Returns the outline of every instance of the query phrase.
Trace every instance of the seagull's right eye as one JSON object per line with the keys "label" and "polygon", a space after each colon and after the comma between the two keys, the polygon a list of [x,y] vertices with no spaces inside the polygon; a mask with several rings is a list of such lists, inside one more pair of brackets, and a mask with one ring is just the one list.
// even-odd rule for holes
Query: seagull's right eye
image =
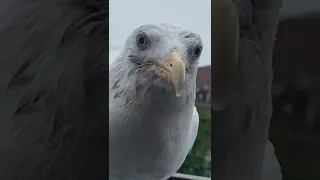
{"label": "seagull's right eye", "polygon": [[139,33],[141,34],[137,35],[136,39],[136,43],[139,49],[142,50],[146,50],[150,45],[150,41],[148,37],[145,33]]}
{"label": "seagull's right eye", "polygon": [[145,41],[145,38],[141,36],[138,37],[138,42],[140,45],[144,45]]}

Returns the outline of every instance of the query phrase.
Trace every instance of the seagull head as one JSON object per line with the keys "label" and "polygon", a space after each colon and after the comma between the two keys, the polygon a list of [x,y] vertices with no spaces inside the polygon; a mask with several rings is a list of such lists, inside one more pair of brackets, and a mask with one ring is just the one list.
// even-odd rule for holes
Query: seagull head
{"label": "seagull head", "polygon": [[130,71],[129,75],[136,75],[137,81],[142,82],[148,82],[158,88],[164,90],[169,93],[174,93],[178,98],[195,87],[195,85],[199,59],[201,55],[203,47],[202,41],[199,35],[190,31],[186,30],[174,25],[168,24],[161,24],[153,25],[150,24],[141,26],[134,30],[132,34],[128,38],[122,53],[127,57],[123,59],[129,66]]}

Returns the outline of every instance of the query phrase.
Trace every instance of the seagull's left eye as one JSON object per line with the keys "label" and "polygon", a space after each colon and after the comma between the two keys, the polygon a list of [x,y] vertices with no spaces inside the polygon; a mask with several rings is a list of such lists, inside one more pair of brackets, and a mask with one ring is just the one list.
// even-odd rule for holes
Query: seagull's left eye
{"label": "seagull's left eye", "polygon": [[194,50],[194,56],[199,57],[201,53],[202,49],[200,47],[196,47]]}
{"label": "seagull's left eye", "polygon": [[198,45],[194,47],[189,49],[189,55],[190,55],[192,59],[196,59],[200,57],[199,56],[201,55],[202,50],[202,46],[200,45]]}

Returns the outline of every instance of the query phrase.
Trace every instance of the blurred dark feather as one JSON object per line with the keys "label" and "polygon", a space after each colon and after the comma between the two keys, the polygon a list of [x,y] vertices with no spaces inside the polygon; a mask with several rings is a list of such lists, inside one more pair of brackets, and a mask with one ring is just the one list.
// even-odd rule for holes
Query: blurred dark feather
{"label": "blurred dark feather", "polygon": [[107,117],[107,84],[108,78],[107,71],[108,67],[107,44],[108,22],[107,18],[108,8],[107,1],[95,0],[61,0],[51,1],[29,0],[5,0],[0,2],[0,101],[0,172],[1,180],[49,180],[96,179],[107,178],[107,143],[108,130]]}

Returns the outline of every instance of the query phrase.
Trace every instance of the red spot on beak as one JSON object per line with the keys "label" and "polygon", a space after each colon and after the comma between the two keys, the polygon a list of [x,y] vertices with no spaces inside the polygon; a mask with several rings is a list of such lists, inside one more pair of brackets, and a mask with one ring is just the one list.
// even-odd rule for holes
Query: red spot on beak
{"label": "red spot on beak", "polygon": [[172,89],[175,90],[175,89],[174,85],[172,81],[169,81],[169,83]]}

